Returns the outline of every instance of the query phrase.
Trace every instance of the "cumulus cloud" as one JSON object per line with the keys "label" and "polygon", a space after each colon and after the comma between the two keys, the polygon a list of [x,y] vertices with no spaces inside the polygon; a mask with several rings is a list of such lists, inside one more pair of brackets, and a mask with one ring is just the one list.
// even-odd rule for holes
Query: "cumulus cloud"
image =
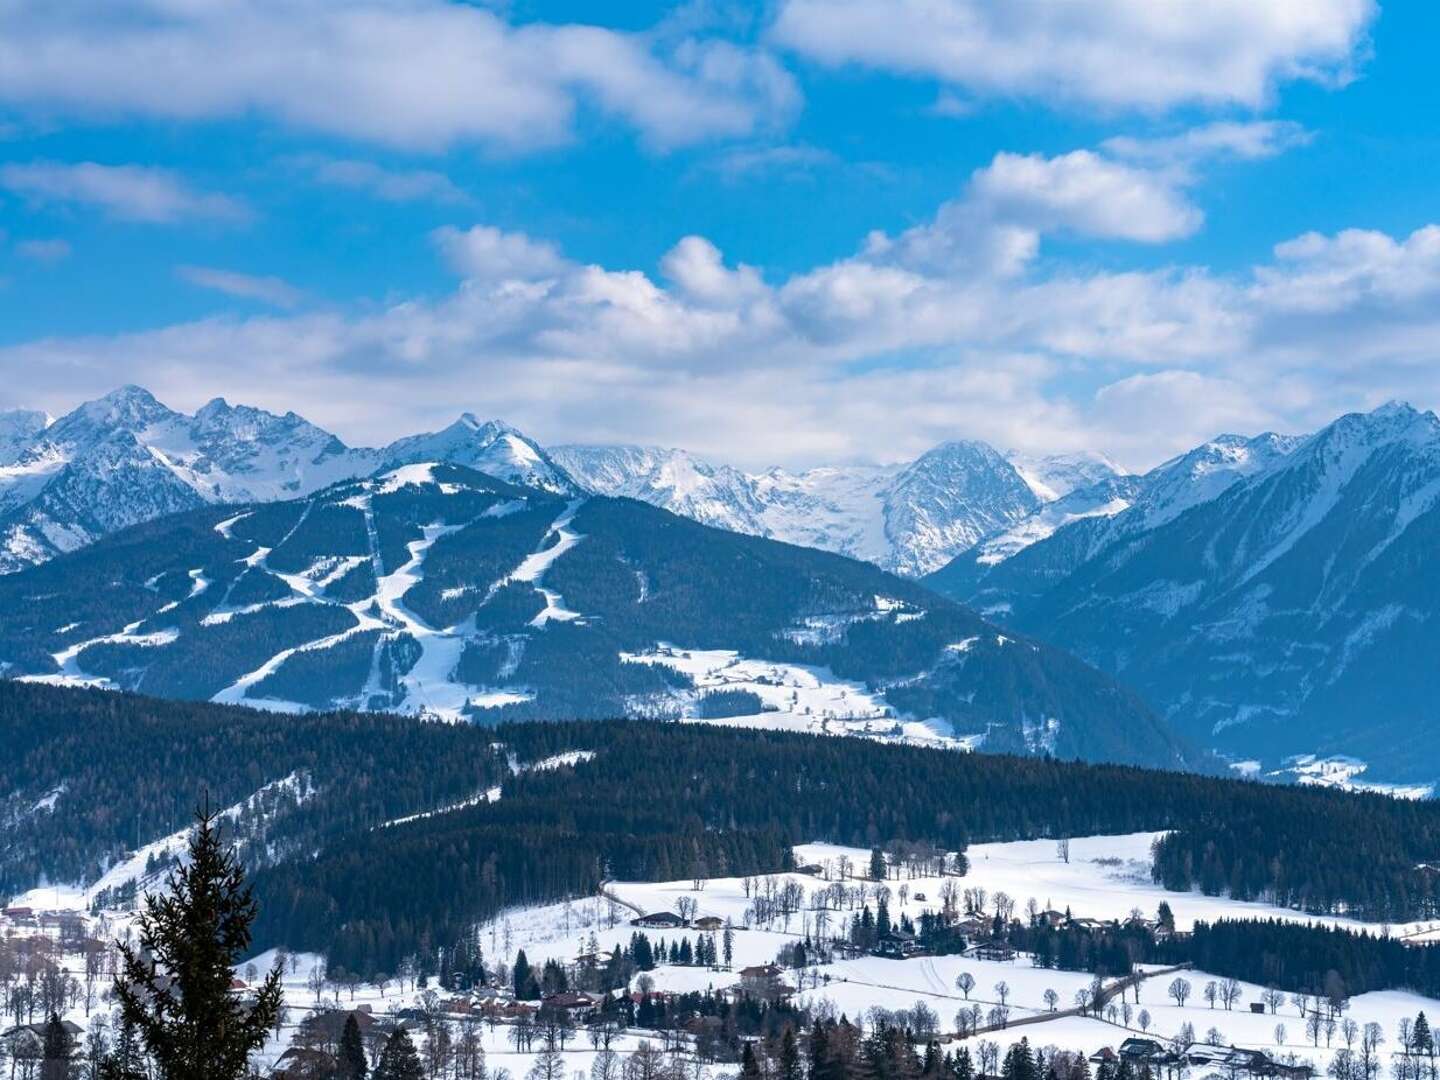
{"label": "cumulus cloud", "polygon": [[165,169],[132,165],[107,165],[91,162],[65,163],[39,162],[0,165],[0,187],[38,205],[80,205],[96,207],[113,220],[150,224],[173,224],[191,220],[208,220],[233,223],[247,220],[250,215],[244,204],[228,196],[194,190],[180,175]]}
{"label": "cumulus cloud", "polygon": [[536,280],[557,276],[568,264],[553,245],[532,239],[522,233],[506,232],[492,226],[478,225],[464,230],[449,226],[434,230],[431,238],[453,270],[470,280],[490,282]]}
{"label": "cumulus cloud", "polygon": [[1377,10],[1374,0],[1217,0],[1207,4],[1159,3],[1155,0],[1105,0],[1081,4],[1055,0],[894,0],[881,5],[865,0],[783,0],[770,35],[780,44],[827,65],[851,64],[930,77],[985,95],[1023,96],[1150,111],[1186,105],[1259,107],[1280,83],[1300,79],[1332,85],[1347,82],[1364,47],[1365,33]]}
{"label": "cumulus cloud", "polygon": [[276,276],[259,276],[209,267],[185,265],[176,268],[177,277],[199,287],[219,292],[235,298],[256,301],[273,306],[288,309],[296,306],[302,301],[304,293]]}
{"label": "cumulus cloud", "polygon": [[178,3],[171,0],[91,0],[65,4],[20,0],[0,6],[0,100],[18,109],[86,116],[137,116],[187,120],[237,117],[257,113],[298,129],[406,148],[436,149],[459,143],[478,143],[512,151],[555,145],[570,139],[576,112],[583,104],[629,126],[659,148],[718,137],[742,137],[786,122],[800,101],[794,80],[768,53],[708,38],[634,35],[586,25],[509,24],[489,9],[455,0],[356,0],[342,5],[315,0],[229,0],[223,3]]}
{"label": "cumulus cloud", "polygon": [[[579,263],[541,239],[484,225],[435,232],[436,247],[464,279],[450,295],[375,308],[213,318],[141,333],[39,341],[0,349],[0,371],[25,375],[0,382],[0,399],[57,410],[124,380],[152,384],[180,405],[198,405],[218,393],[279,409],[297,406],[353,442],[374,442],[443,422],[461,408],[506,417],[547,441],[624,439],[672,443],[751,466],[862,458],[898,460],[959,434],[1034,451],[1101,449],[1132,467],[1144,467],[1225,429],[1307,430],[1344,410],[1393,396],[1431,405],[1440,392],[1440,225],[1399,238],[1363,231],[1303,236],[1281,246],[1262,265],[1225,275],[1186,265],[1117,273],[995,252],[1033,253],[1043,233],[993,217],[997,203],[969,190],[926,222],[896,236],[871,235],[850,256],[771,281],[700,236],[683,237],[661,260],[657,271]],[[984,258],[965,253],[970,242],[991,245]]]}
{"label": "cumulus cloud", "polygon": [[1094,237],[1156,242],[1192,235],[1199,227],[1204,215],[1177,191],[1173,181],[1158,173],[1109,160],[1085,149],[1050,158],[1039,155],[997,154],[991,165],[979,171],[972,180],[972,195],[990,208],[994,216],[1045,231],[1063,230]]}

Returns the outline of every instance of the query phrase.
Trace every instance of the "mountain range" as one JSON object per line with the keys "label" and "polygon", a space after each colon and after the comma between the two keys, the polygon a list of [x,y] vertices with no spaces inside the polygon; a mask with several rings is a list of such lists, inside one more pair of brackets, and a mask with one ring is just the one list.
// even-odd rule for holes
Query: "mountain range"
{"label": "mountain range", "polygon": [[458,464],[400,465],[296,499],[193,509],[130,527],[34,567],[0,578],[0,658],[11,678],[295,711],[359,708],[482,721],[627,716],[694,720],[864,736],[885,740],[1179,766],[1204,764],[1147,706],[1108,677],[1035,639],[998,629],[959,604],[862,561],[702,525],[635,500],[561,493],[515,485]]}
{"label": "mountain range", "polygon": [[1348,414],[1310,436],[1222,437],[1132,480],[1115,512],[1075,521],[1023,549],[1007,552],[1000,537],[981,544],[925,579],[931,587],[970,602],[1015,627],[1039,633],[1128,682],[1192,738],[1244,762],[1277,764],[1345,754],[1339,771],[1429,786],[1440,776],[1436,656],[1440,654],[1440,585],[1431,560],[1440,543],[1440,420],[1432,413],[1392,403],[1367,414]]}
{"label": "mountain range", "polygon": [[[55,420],[31,410],[0,413],[0,569],[19,571],[165,515],[240,504],[287,503],[416,464],[455,465],[519,490],[516,500],[550,500],[550,545],[577,530],[552,509],[574,503],[584,517],[621,504],[637,522],[642,503],[668,512],[646,526],[674,536],[681,518],[738,534],[851,556],[921,583],[1005,627],[952,637],[945,645],[1032,636],[1059,645],[1137,690],[1190,744],[1217,749],[1243,769],[1306,778],[1398,782],[1422,790],[1440,777],[1427,749],[1439,735],[1432,661],[1440,599],[1424,552],[1432,550],[1440,490],[1440,421],[1401,404],[1343,417],[1312,435],[1222,435],[1139,476],[1094,453],[1034,459],[966,440],[944,443],[910,462],[748,472],[676,449],[569,444],[545,448],[512,427],[466,414],[447,428],[373,449],[351,447],[299,417],[213,401],[191,416],[168,409],[139,387],[125,387]],[[933,604],[888,578],[835,608],[791,608],[742,633],[701,633],[683,621],[616,647],[688,685],[681,711],[723,710],[721,683],[740,685],[746,695],[797,675],[754,665],[800,663],[840,624],[856,642],[869,624],[898,627]],[[837,693],[871,693],[901,670],[839,665],[794,712],[801,727],[835,720]],[[930,703],[896,706],[907,691],[891,685],[855,715],[907,718],[969,745],[980,732]],[[16,673],[39,675],[81,634],[32,641],[12,622],[4,658]],[[986,719],[1019,734],[1008,745],[1044,746],[1043,723],[999,708]],[[257,572],[243,585],[268,604],[279,589]],[[699,548],[725,560],[733,551],[706,530]],[[513,701],[497,686],[501,706],[525,713],[545,694]],[[310,702],[366,704],[354,691]],[[348,549],[315,556],[353,561],[366,553]],[[86,629],[90,637],[125,631],[121,626]],[[913,676],[925,665],[902,649]],[[387,707],[417,706],[392,694]],[[647,590],[647,570],[631,574]],[[726,588],[758,587],[739,578]]]}
{"label": "mountain range", "polygon": [[851,555],[911,577],[935,570],[985,537],[1020,523],[1074,490],[1121,473],[1099,454],[1030,458],[1006,456],[979,442],[944,443],[911,462],[884,466],[837,466],[791,473],[777,468],[755,474],[705,462],[681,450],[626,446],[559,446],[549,451],[503,422],[478,420],[468,412],[442,431],[411,436],[378,449],[352,447],[293,413],[281,416],[215,399],[191,416],[169,409],[142,388],[127,385],[52,422],[42,413],[22,409],[0,415],[0,572],[12,571],[77,548],[116,529],[167,513],[212,504],[291,498],[388,467],[422,460],[463,464],[504,480],[563,494],[581,491],[636,498],[714,526]]}

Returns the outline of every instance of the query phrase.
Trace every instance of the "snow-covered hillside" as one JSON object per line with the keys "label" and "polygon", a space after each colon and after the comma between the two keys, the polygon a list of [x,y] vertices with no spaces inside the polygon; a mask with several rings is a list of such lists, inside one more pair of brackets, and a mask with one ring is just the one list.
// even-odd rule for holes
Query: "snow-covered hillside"
{"label": "snow-covered hillside", "polygon": [[[1192,762],[1188,750],[1145,705],[1071,658],[1018,634],[1003,634],[967,609],[868,564],[703,526],[633,500],[564,495],[512,485],[464,466],[425,462],[396,466],[295,500],[197,509],[108,538],[84,558],[66,557],[0,579],[0,657],[12,679],[68,685],[87,685],[287,711],[359,708],[491,721],[617,715],[793,728],[999,752],[1044,753],[1174,767]],[[45,625],[35,626],[29,601],[39,590],[47,597]]]}

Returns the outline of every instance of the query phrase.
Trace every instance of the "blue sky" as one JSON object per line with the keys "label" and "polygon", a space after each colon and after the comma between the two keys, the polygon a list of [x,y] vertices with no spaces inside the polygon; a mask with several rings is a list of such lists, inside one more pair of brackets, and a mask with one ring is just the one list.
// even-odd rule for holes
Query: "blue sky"
{"label": "blue sky", "polygon": [[359,444],[442,423],[462,409],[504,417],[546,441],[615,440],[674,443],[747,465],[901,458],[944,438],[975,437],[1032,451],[1097,448],[1139,468],[1222,430],[1302,430],[1394,397],[1435,405],[1440,254],[1435,80],[1426,50],[1440,26],[1430,5],[1376,6],[1367,0],[1000,2],[989,0],[780,0],[767,4],[461,4],[438,0],[128,0],[52,5],[23,0],[0,11],[0,401],[61,410],[125,381],[142,382],[175,407],[193,408],[214,396],[299,412]]}

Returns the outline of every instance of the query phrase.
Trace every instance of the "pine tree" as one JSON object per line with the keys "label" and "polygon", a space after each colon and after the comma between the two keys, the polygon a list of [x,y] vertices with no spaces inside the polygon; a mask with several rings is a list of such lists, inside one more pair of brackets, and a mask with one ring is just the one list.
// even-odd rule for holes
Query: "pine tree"
{"label": "pine tree", "polygon": [[41,1080],[65,1080],[70,1074],[74,1047],[72,1039],[57,1015],[52,1014],[45,1028],[41,1069]]}
{"label": "pine tree", "polygon": [[885,857],[882,851],[878,848],[874,848],[871,853],[870,860],[870,876],[873,880],[882,881],[886,879],[887,873]]}
{"label": "pine tree", "polygon": [[424,1074],[421,1061],[409,1034],[404,1028],[400,1028],[388,1038],[371,1080],[423,1080]]}
{"label": "pine tree", "polygon": [[529,994],[530,985],[534,978],[532,970],[523,948],[517,952],[513,968],[513,988],[516,998],[520,1000],[532,1000],[536,995]]}
{"label": "pine tree", "polygon": [[1424,1012],[1420,1011],[1417,1016],[1412,1029],[1412,1045],[1416,1053],[1429,1054],[1433,1048],[1433,1038],[1430,1026]]}
{"label": "pine tree", "polygon": [[743,1050],[740,1076],[746,1080],[758,1080],[762,1076],[760,1067],[755,1055],[754,1043],[746,1042]]}
{"label": "pine tree", "polygon": [[234,965],[249,947],[257,907],[237,860],[223,847],[214,816],[207,808],[197,813],[197,824],[189,839],[188,862],[168,875],[164,895],[147,895],[138,921],[138,946],[119,943],[124,969],[114,984],[123,1019],[134,1027],[163,1080],[238,1080],[248,1074],[249,1054],[263,1046],[283,1004],[279,966],[268,975],[250,1003],[231,992]]}
{"label": "pine tree", "polygon": [[339,1080],[365,1080],[368,1072],[368,1066],[360,1031],[355,1014],[351,1013],[347,1018],[341,1037],[338,1056],[339,1060]]}
{"label": "pine tree", "polygon": [[800,1053],[793,1027],[787,1026],[782,1037],[779,1058],[779,1069],[778,1080],[804,1080],[804,1075]]}

